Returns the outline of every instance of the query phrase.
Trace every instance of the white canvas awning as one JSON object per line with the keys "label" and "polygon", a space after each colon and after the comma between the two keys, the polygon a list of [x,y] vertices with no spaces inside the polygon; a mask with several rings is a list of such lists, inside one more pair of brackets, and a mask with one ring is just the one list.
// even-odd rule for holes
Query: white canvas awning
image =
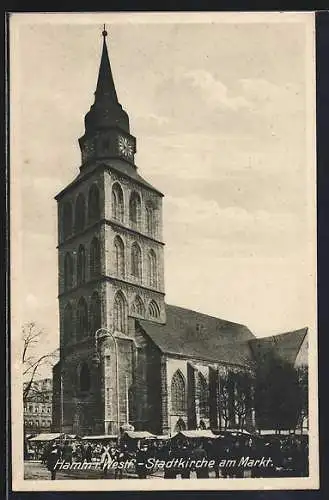
{"label": "white canvas awning", "polygon": [[154,435],[147,431],[126,431],[125,434],[126,435],[130,438],[133,439],[154,439],[158,437]]}
{"label": "white canvas awning", "polygon": [[93,435],[91,436],[86,436],[82,437],[82,440],[88,441],[92,441],[99,440],[99,441],[104,440],[116,440],[118,436],[114,435]]}
{"label": "white canvas awning", "polygon": [[60,433],[42,433],[28,440],[31,442],[38,441],[51,441],[59,438],[64,435]]}
{"label": "white canvas awning", "polygon": [[210,430],[183,430],[179,432],[173,437],[183,436],[181,437],[190,438],[209,438],[214,439],[219,438]]}

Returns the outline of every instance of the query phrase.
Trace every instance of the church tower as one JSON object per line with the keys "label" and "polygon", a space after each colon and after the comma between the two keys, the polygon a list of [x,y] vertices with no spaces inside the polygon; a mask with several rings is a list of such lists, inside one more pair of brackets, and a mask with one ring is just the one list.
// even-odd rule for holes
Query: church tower
{"label": "church tower", "polygon": [[79,140],[81,155],[80,174],[56,196],[58,207],[58,257],[59,279],[60,345],[60,364],[58,376],[60,380],[60,427],[62,431],[81,433],[116,433],[121,425],[133,422],[137,417],[131,415],[134,382],[134,364],[137,358],[134,336],[135,317],[164,325],[166,320],[164,298],[164,245],[162,241],[162,194],[141,177],[135,164],[136,138],[130,133],[129,118],[118,100],[111,69],[106,40],[107,33],[104,28],[102,52],[94,102],[85,117],[85,133]]}

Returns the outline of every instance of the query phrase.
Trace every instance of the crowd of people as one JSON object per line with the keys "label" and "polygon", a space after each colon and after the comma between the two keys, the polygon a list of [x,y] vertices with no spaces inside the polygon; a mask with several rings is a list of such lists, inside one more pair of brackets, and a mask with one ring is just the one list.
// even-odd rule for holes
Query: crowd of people
{"label": "crowd of people", "polygon": [[[166,479],[195,477],[200,478],[219,477],[228,478],[259,477],[308,476],[308,442],[305,436],[277,436],[266,437],[252,436],[222,436],[215,439],[186,439],[179,437],[166,440],[142,440],[134,442],[122,438],[117,442],[106,442],[100,443],[80,441],[67,441],[44,445],[40,458],[51,473],[51,478],[56,479],[56,462],[61,460],[67,463],[78,462],[98,462],[104,478],[111,477],[118,479],[126,477],[137,477],[144,479],[155,474]],[[130,463],[129,467],[114,467],[111,475],[111,464]]]}

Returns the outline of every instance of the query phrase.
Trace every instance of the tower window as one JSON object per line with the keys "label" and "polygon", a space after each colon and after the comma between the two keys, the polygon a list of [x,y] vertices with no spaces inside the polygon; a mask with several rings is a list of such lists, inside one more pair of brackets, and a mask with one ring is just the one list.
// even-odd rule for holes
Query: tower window
{"label": "tower window", "polygon": [[200,415],[203,417],[208,417],[209,409],[208,385],[206,380],[204,376],[200,373],[198,373],[198,377],[197,384],[199,403]]}
{"label": "tower window", "polygon": [[145,314],[145,309],[144,304],[140,296],[138,295],[137,295],[132,305],[132,314],[136,314],[142,316],[146,315]]}
{"label": "tower window", "polygon": [[131,273],[134,277],[139,278],[141,278],[142,270],[142,265],[141,250],[138,244],[134,243],[132,246],[131,251]]}
{"label": "tower window", "polygon": [[181,372],[178,369],[174,374],[172,378],[171,387],[171,402],[172,412],[177,414],[178,413],[185,412],[186,406],[186,399],[185,380]]}
{"label": "tower window", "polygon": [[157,261],[155,252],[151,249],[148,254],[147,259],[147,270],[149,285],[153,287],[157,287]]}
{"label": "tower window", "polygon": [[73,262],[72,257],[70,253],[66,253],[65,255],[64,264],[64,290],[66,291],[72,288],[73,284]]}
{"label": "tower window", "polygon": [[100,199],[99,190],[96,184],[93,184],[90,189],[89,191],[88,202],[88,215],[89,223],[91,223],[99,220],[100,218]]}
{"label": "tower window", "polygon": [[87,363],[83,363],[81,367],[80,372],[79,381],[80,391],[85,392],[89,391],[90,389],[90,381],[91,383],[90,376],[90,372]]}
{"label": "tower window", "polygon": [[115,330],[122,332],[126,332],[127,326],[127,305],[126,300],[122,292],[120,290],[115,296],[114,301],[114,305],[113,316],[114,326]]}
{"label": "tower window", "polygon": [[85,282],[85,265],[86,267],[85,261],[86,263],[85,249],[83,245],[80,245],[78,250],[77,263],[77,282],[79,286]]}
{"label": "tower window", "polygon": [[80,339],[88,335],[88,311],[87,304],[84,298],[82,297],[81,297],[78,303],[77,314],[77,337]]}
{"label": "tower window", "polygon": [[141,227],[140,226],[141,216],[141,202],[140,195],[136,192],[132,192],[131,197],[130,195],[129,210],[129,215],[131,224],[137,228]]}
{"label": "tower window", "polygon": [[75,232],[79,232],[83,230],[85,226],[85,200],[84,195],[80,193],[77,198],[75,208]]}
{"label": "tower window", "polygon": [[65,239],[72,235],[72,206],[70,202],[66,202],[64,205],[63,210],[63,233],[64,239]]}
{"label": "tower window", "polygon": [[112,214],[113,218],[121,222],[123,221],[124,215],[124,205],[123,192],[121,186],[117,183],[115,183],[112,188]]}
{"label": "tower window", "polygon": [[146,229],[149,235],[156,236],[157,231],[156,222],[155,208],[151,202],[148,202],[146,206]]}
{"label": "tower window", "polygon": [[101,270],[100,259],[100,246],[99,241],[96,237],[92,239],[90,250],[90,273],[91,277],[94,277],[100,274]]}
{"label": "tower window", "polygon": [[97,329],[101,328],[101,303],[98,292],[94,292],[91,299],[90,314],[90,325],[91,335],[94,335]]}
{"label": "tower window", "polygon": [[69,342],[72,336],[72,318],[73,316],[72,311],[72,307],[70,303],[69,303],[65,306],[64,313],[64,328],[63,332],[64,342],[65,344]]}
{"label": "tower window", "polygon": [[125,271],[125,267],[124,248],[124,244],[120,236],[116,236],[114,240],[115,262],[115,271],[117,276],[120,277],[124,277]]}
{"label": "tower window", "polygon": [[160,314],[160,312],[158,304],[153,300],[151,300],[149,304],[148,310],[150,318],[159,318]]}

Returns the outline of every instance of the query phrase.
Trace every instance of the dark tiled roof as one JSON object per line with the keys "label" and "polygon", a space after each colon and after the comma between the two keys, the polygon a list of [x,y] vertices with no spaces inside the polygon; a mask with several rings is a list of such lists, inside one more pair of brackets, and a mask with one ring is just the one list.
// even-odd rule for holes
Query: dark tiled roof
{"label": "dark tiled roof", "polygon": [[253,334],[246,326],[210,316],[192,310],[170,305],[166,305],[166,324],[159,324],[143,320],[138,321],[144,331],[159,348],[162,352],[212,361],[220,361],[233,364],[246,365],[252,360],[252,353],[248,344],[248,340],[255,338]]}
{"label": "dark tiled roof", "polygon": [[307,334],[308,328],[305,328],[273,336],[262,338],[253,339],[249,341],[251,348],[256,359],[260,359],[265,353],[272,349],[283,359],[289,363],[294,364],[300,349]]}

